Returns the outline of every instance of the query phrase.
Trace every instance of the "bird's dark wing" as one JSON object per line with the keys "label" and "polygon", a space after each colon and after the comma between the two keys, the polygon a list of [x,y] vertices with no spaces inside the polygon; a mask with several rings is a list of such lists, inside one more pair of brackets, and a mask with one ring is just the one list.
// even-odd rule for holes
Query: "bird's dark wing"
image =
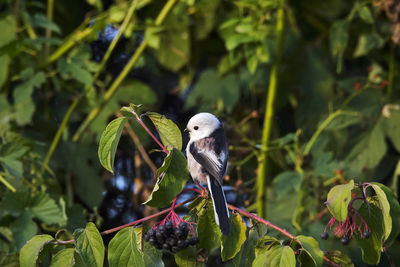
{"label": "bird's dark wing", "polygon": [[222,136],[223,140],[218,140],[213,136],[194,141],[190,146],[190,151],[194,159],[200,164],[201,164],[205,171],[217,180],[221,185],[226,171],[226,160],[227,156],[226,141],[224,136],[222,132],[222,135],[217,136]]}

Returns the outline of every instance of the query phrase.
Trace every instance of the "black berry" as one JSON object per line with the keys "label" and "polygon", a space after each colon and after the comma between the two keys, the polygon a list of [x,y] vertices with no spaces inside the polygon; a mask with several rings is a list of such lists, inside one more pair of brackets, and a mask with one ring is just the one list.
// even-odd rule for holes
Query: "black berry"
{"label": "black berry", "polygon": [[179,227],[180,230],[185,231],[186,231],[188,227],[187,228],[187,223],[183,222],[181,222],[178,227]]}
{"label": "black berry", "polygon": [[157,230],[158,231],[162,234],[164,234],[166,230],[166,229],[165,225],[162,225],[158,227]]}
{"label": "black berry", "polygon": [[155,231],[152,229],[151,229],[146,233],[150,236],[148,237],[154,237],[155,235]]}
{"label": "black berry", "polygon": [[371,232],[367,231],[364,231],[363,234],[363,238],[364,238],[368,239],[371,235]]}
{"label": "black berry", "polygon": [[147,242],[148,242],[150,237],[149,236],[147,233],[143,235],[143,239]]}
{"label": "black berry", "polygon": [[175,246],[174,245],[171,249],[172,252],[175,253],[179,251],[180,250],[179,247]]}
{"label": "black berry", "polygon": [[177,240],[174,238],[171,237],[167,239],[166,242],[167,243],[171,246],[175,246],[177,244]]}
{"label": "black berry", "polygon": [[156,243],[154,246],[157,247],[155,248],[161,250],[163,247],[163,245],[157,242]]}
{"label": "black berry", "polygon": [[320,239],[327,240],[329,236],[329,234],[328,233],[324,231],[325,232],[322,232],[320,236],[322,238]]}
{"label": "black berry", "polygon": [[178,240],[177,245],[179,248],[185,248],[185,242],[186,244],[185,240]]}
{"label": "black berry", "polygon": [[168,221],[165,225],[166,229],[172,229],[174,226],[172,222],[170,221]]}
{"label": "black berry", "polygon": [[189,239],[189,244],[192,245],[196,245],[199,241],[198,237],[191,237],[193,238]]}
{"label": "black berry", "polygon": [[153,237],[150,237],[148,243],[149,241],[149,244],[154,246],[157,242],[156,241]]}
{"label": "black berry", "polygon": [[165,243],[161,246],[163,246],[163,249],[168,250],[172,249],[171,248],[169,244]]}
{"label": "black berry", "polygon": [[350,240],[348,237],[345,236],[341,238],[340,241],[343,245],[345,245],[349,244]]}
{"label": "black berry", "polygon": [[180,239],[183,235],[183,232],[178,228],[177,227],[174,231],[175,236]]}

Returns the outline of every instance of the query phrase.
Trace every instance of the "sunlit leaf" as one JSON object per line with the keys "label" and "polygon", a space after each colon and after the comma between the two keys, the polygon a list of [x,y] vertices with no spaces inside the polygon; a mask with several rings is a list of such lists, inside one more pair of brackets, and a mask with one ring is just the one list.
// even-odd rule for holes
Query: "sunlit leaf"
{"label": "sunlit leaf", "polygon": [[199,239],[199,243],[198,246],[207,250],[207,251],[211,251],[215,248],[219,247],[221,240],[221,232],[219,227],[216,223],[214,215],[213,205],[211,199],[210,199],[204,208],[199,212],[198,217],[198,226],[197,230]]}
{"label": "sunlit leaf", "polygon": [[19,260],[20,258],[20,265],[26,267],[33,266],[31,267],[37,266],[37,262],[39,255],[39,253],[43,250],[44,246],[50,243],[50,242],[55,239],[51,236],[49,235],[39,235],[35,236],[24,245],[21,250]]}
{"label": "sunlit leaf", "polygon": [[163,115],[153,112],[147,112],[145,116],[149,117],[155,126],[160,136],[162,142],[164,146],[169,147],[167,146],[172,146],[178,150],[182,150],[182,137],[181,132],[177,125],[171,120],[168,119]]}
{"label": "sunlit leaf", "polygon": [[124,125],[127,120],[127,117],[121,117],[114,120],[108,124],[101,137],[99,145],[98,154],[99,160],[103,167],[113,173],[114,164],[114,160],[116,151]]}
{"label": "sunlit leaf", "polygon": [[109,244],[108,251],[108,259],[110,267],[117,266],[145,266],[143,254],[139,249],[137,243],[137,237],[133,227],[129,227],[121,230],[116,234]]}
{"label": "sunlit leaf", "polygon": [[231,216],[231,226],[230,231],[228,236],[222,235],[221,244],[221,256],[223,261],[229,260],[236,256],[236,255],[240,250],[242,246],[246,239],[246,226],[239,214],[236,213]]}
{"label": "sunlit leaf", "polygon": [[62,250],[61,250],[56,254],[54,256],[51,263],[50,267],[72,267],[74,263],[74,248],[66,248]]}
{"label": "sunlit leaf", "polygon": [[321,266],[323,261],[323,253],[320,249],[318,242],[313,238],[308,236],[298,235],[300,236],[296,236],[296,240],[298,240],[302,248],[302,250],[306,252],[312,260],[314,264],[314,266]]}
{"label": "sunlit leaf", "polygon": [[164,207],[171,203],[171,202],[177,194],[181,192],[189,176],[186,159],[181,152],[174,148],[168,155],[164,160],[163,165],[158,169],[157,174],[158,179],[153,189],[152,193],[149,197],[145,204],[156,207]]}
{"label": "sunlit leaf", "polygon": [[333,187],[329,192],[327,196],[327,199],[326,204],[329,210],[334,217],[339,221],[344,221],[346,218],[348,214],[348,205],[351,199],[351,191],[354,187],[354,182],[352,179],[348,184],[338,185]]}
{"label": "sunlit leaf", "polygon": [[75,240],[76,250],[80,256],[84,264],[88,266],[103,266],[104,256],[104,246],[102,238],[99,232],[94,224],[90,222],[87,225],[85,229],[79,229],[75,230],[74,234]]}

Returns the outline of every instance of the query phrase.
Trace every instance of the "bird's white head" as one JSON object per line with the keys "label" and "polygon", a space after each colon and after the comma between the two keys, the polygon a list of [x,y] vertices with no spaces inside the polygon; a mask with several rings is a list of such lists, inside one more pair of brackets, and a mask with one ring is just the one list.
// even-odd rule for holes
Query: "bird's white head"
{"label": "bird's white head", "polygon": [[213,114],[207,113],[198,113],[190,119],[188,123],[186,128],[189,132],[190,136],[190,139],[194,141],[195,140],[201,139],[209,136],[217,129],[221,127],[222,127],[222,123]]}

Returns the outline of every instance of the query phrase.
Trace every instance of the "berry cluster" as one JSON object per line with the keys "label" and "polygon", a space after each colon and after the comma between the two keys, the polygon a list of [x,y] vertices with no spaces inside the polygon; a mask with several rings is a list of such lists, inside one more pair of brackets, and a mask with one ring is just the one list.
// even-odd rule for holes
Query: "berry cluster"
{"label": "berry cluster", "polygon": [[197,237],[193,236],[193,232],[191,238],[187,239],[189,232],[189,228],[187,223],[183,221],[179,223],[179,225],[174,226],[173,221],[169,221],[162,225],[159,225],[156,229],[151,229],[144,235],[143,239],[150,244],[158,249],[163,249],[175,253],[191,245],[196,245],[199,241]]}
{"label": "berry cluster", "polygon": [[[340,238],[340,242],[344,245],[348,245],[351,240],[351,236],[343,236]],[[371,232],[367,230],[365,230],[362,235],[362,238],[368,239],[371,235]],[[329,235],[329,234],[325,231],[321,233],[320,237],[324,240],[328,239]]]}

